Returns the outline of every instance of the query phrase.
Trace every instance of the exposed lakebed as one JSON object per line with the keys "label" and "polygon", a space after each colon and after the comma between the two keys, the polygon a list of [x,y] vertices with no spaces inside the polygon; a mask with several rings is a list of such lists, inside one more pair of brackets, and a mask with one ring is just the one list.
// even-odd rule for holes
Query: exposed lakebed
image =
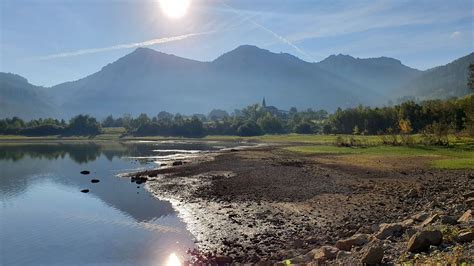
{"label": "exposed lakebed", "polygon": [[186,162],[210,157],[213,152],[232,147],[238,143],[161,141],[163,142],[138,142],[95,144],[91,143],[85,144],[12,144],[0,146],[0,201],[1,205],[0,226],[0,265],[23,264],[48,264],[69,265],[73,264],[154,265],[164,264],[170,255],[174,253],[179,257],[184,257],[187,250],[194,248],[194,238],[178,216],[170,202],[158,199],[144,189],[144,184],[131,183],[129,178],[119,178],[120,174],[172,165],[176,161]]}

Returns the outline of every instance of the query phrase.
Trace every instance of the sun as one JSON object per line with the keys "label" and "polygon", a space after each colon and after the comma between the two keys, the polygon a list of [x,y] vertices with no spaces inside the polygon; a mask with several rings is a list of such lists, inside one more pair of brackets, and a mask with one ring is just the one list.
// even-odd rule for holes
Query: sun
{"label": "sun", "polygon": [[183,17],[187,12],[190,5],[191,0],[159,0],[160,6],[164,14],[169,17],[175,19]]}

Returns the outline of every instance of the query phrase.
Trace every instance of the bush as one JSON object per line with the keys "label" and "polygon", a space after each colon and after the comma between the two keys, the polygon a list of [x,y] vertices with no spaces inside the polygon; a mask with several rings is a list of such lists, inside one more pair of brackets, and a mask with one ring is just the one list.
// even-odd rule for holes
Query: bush
{"label": "bush", "polygon": [[54,125],[41,125],[39,126],[26,128],[18,130],[17,134],[29,136],[42,136],[55,135],[59,135],[64,134],[65,130],[65,128],[60,126]]}
{"label": "bush", "polygon": [[294,131],[295,133],[302,134],[312,134],[313,132],[311,125],[312,124],[310,124],[306,122],[303,122],[295,126]]}

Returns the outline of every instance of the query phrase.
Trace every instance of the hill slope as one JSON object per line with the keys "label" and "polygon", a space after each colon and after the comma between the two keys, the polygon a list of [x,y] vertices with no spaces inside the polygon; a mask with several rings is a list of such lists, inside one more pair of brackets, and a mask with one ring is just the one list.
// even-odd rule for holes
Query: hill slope
{"label": "hill slope", "polygon": [[421,71],[405,66],[398,60],[392,58],[384,57],[363,59],[351,57],[353,56],[338,54],[340,55],[333,55],[316,64],[322,68],[328,71],[343,77],[355,83],[368,88],[386,97],[392,96],[394,89],[397,89],[404,85],[422,73]]}
{"label": "hill slope", "polygon": [[57,112],[56,108],[46,100],[47,96],[42,93],[42,88],[32,85],[24,78],[18,75],[0,72],[0,118],[3,118],[16,116],[25,119],[42,118],[40,117],[56,116]]}
{"label": "hill slope", "polygon": [[446,65],[433,68],[425,71],[418,77],[405,86],[403,86],[400,94],[401,96],[408,95],[412,95],[424,99],[446,98],[463,96],[469,93],[467,86],[468,68],[469,64],[474,63],[474,53],[460,58]]}

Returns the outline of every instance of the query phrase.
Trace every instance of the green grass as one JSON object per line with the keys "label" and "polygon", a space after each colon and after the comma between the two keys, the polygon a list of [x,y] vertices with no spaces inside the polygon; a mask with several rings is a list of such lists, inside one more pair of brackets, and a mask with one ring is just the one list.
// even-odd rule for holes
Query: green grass
{"label": "green grass", "polygon": [[307,154],[335,154],[339,155],[344,154],[352,154],[378,156],[415,156],[434,157],[431,163],[432,167],[446,169],[474,169],[474,149],[470,148],[470,144],[466,147],[458,144],[451,148],[441,147],[427,147],[422,145],[412,146],[391,146],[379,145],[367,147],[340,147],[332,145],[319,145],[293,146],[285,148],[287,150],[298,153]]}

